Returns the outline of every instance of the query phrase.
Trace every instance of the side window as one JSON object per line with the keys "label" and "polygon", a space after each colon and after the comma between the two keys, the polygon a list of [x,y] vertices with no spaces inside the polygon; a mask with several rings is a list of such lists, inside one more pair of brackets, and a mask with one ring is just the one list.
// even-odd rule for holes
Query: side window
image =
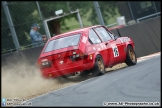
{"label": "side window", "polygon": [[107,30],[104,29],[106,28],[100,27],[96,28],[95,29],[95,30],[101,38],[103,41],[107,41],[112,39],[112,37],[108,34]]}
{"label": "side window", "polygon": [[107,30],[106,30],[111,37],[113,40],[114,38],[114,34],[110,32]]}
{"label": "side window", "polygon": [[95,32],[91,29],[89,32],[89,39],[90,43],[94,44],[101,43],[101,41]]}

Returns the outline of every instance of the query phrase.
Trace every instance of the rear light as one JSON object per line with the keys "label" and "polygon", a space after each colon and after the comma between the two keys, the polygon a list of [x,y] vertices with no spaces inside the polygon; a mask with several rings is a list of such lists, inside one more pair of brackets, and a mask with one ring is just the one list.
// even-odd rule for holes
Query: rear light
{"label": "rear light", "polygon": [[50,64],[48,61],[46,62],[42,62],[42,66],[45,66]]}
{"label": "rear light", "polygon": [[78,54],[72,56],[73,58],[77,58],[81,56]]}
{"label": "rear light", "polygon": [[73,52],[73,54],[76,54],[76,52]]}
{"label": "rear light", "polygon": [[81,55],[77,54],[76,57],[79,57]]}
{"label": "rear light", "polygon": [[51,62],[47,59],[42,59],[41,62],[41,67],[51,67]]}
{"label": "rear light", "polygon": [[85,53],[79,54],[77,54],[73,52],[73,54],[74,55],[70,56],[70,59],[73,61],[83,59],[84,59],[88,57],[88,54],[83,54]]}

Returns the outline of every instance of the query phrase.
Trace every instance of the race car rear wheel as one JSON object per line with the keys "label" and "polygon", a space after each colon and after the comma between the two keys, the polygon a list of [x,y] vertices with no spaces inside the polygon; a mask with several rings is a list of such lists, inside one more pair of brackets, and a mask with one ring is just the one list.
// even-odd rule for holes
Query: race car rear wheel
{"label": "race car rear wheel", "polygon": [[135,52],[131,46],[129,45],[128,44],[126,55],[126,59],[125,63],[129,66],[134,65],[137,63],[137,60]]}
{"label": "race car rear wheel", "polygon": [[93,76],[96,76],[105,74],[105,69],[104,62],[101,56],[99,55],[97,55],[95,62],[94,69],[93,67],[92,72]]}

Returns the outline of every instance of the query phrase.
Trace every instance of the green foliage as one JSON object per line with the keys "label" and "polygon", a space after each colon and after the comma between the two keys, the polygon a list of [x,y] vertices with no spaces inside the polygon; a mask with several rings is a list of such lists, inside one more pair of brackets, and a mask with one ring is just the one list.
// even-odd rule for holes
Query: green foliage
{"label": "green foliage", "polygon": [[55,13],[55,11],[62,9],[64,13],[67,13],[68,11],[67,5],[65,1],[59,1],[61,2],[55,1],[39,1],[39,3],[43,17],[44,18],[53,17],[51,16],[56,16]]}
{"label": "green foliage", "polygon": [[30,35],[29,37],[30,28],[32,24],[32,23],[37,22],[40,20],[40,16],[39,16],[35,2],[30,2],[26,3],[22,2],[18,2],[13,4],[8,5],[9,9],[10,9],[10,13],[12,17],[13,23],[15,28],[16,34],[18,38],[20,45],[21,46],[22,46],[26,45],[31,44]]}
{"label": "green foliage", "polygon": [[1,14],[1,46],[2,44],[1,48],[1,52],[4,52],[5,51],[13,48],[14,50],[15,46],[14,44],[13,41],[9,27],[8,22],[7,24],[7,19],[3,8],[2,7]]}
{"label": "green foliage", "polygon": [[[116,22],[116,17],[119,17],[120,15],[118,11],[118,8],[116,3],[118,2],[112,1],[101,1],[99,2],[98,2],[100,6],[100,8],[103,18],[105,25],[111,24]],[[91,17],[92,19],[94,17],[94,13]],[[93,11],[95,11],[94,8]]]}
{"label": "green foliage", "polygon": [[[37,23],[41,26],[40,31],[41,34],[45,34],[45,33],[42,21],[36,3],[36,1],[26,2],[28,1],[20,1],[22,2],[16,1],[13,2],[11,1],[6,2],[9,3],[8,5],[11,16],[18,39],[20,46],[25,48],[24,46],[31,44],[31,42],[29,34],[31,27],[32,24],[36,22]],[[40,10],[42,15],[43,19],[47,19],[51,17],[56,17],[55,12],[56,11],[62,9],[64,13],[68,13],[71,11],[76,11],[76,9],[79,9],[79,11],[83,24],[84,27],[95,25],[98,25],[99,23],[95,8],[94,7],[94,2],[92,1],[39,1]],[[115,22],[116,20],[115,18],[119,16],[118,9],[115,1],[100,1],[99,3],[101,11],[105,24],[110,24]],[[3,6],[1,10],[2,14],[1,13],[2,17],[1,21],[2,23],[1,33],[2,45],[2,49],[3,51],[11,48],[15,48],[15,46],[13,42],[12,37],[6,17],[4,13],[4,11]],[[80,25],[78,21],[77,14],[71,14],[71,15],[58,19],[54,21],[49,24],[51,27],[50,29],[54,29],[52,27],[53,27],[52,23],[60,23],[60,28],[61,33],[80,28]],[[50,30],[51,34],[55,31]]]}

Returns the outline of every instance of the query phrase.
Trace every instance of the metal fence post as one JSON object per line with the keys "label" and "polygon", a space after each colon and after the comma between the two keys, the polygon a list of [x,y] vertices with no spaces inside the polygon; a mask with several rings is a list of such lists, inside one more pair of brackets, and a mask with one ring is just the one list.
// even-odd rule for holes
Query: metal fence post
{"label": "metal fence post", "polygon": [[79,10],[77,8],[78,13],[77,11],[77,15],[81,28],[83,28],[83,24],[80,16]]}
{"label": "metal fence post", "polygon": [[[153,1],[153,4],[155,9],[155,13],[157,13],[157,9],[155,3],[155,1]],[[158,16],[158,15],[157,14],[157,16]]]}
{"label": "metal fence post", "polygon": [[127,2],[129,7],[132,18],[134,20],[133,12],[132,11],[129,1]]}
{"label": "metal fence post", "polygon": [[40,7],[38,1],[36,1],[36,4],[38,8],[38,11],[40,15],[43,25],[43,26],[45,30],[46,35],[48,39],[52,37],[51,36],[50,37],[48,31],[47,33],[47,28],[46,28],[44,20],[43,22],[43,17],[41,13]]}
{"label": "metal fence post", "polygon": [[68,1],[66,2],[69,10],[70,13],[71,11],[69,6],[69,2]]}
{"label": "metal fence post", "polygon": [[5,1],[1,2],[3,3],[3,7],[5,12],[5,14],[7,18],[7,22],[8,22],[11,33],[15,46],[15,47],[18,51],[20,47],[19,43],[15,30],[11,17],[8,6],[7,7],[7,2]]}
{"label": "metal fence post", "polygon": [[105,25],[103,19],[100,9],[99,5],[97,1],[95,1],[94,4],[94,6],[96,10],[97,15],[99,19],[100,24],[104,26]]}

